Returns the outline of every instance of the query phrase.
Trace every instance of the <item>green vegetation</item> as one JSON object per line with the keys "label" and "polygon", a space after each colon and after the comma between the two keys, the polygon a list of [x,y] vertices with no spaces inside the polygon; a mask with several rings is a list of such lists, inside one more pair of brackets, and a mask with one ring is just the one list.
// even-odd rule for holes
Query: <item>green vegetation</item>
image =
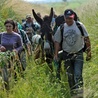
{"label": "green vegetation", "polygon": [[6,4],[9,2],[6,0],[0,0],[0,32],[4,31],[5,30],[4,26],[3,22],[4,24],[5,19],[10,18],[15,19],[17,17],[16,14],[12,8],[13,7],[6,7]]}
{"label": "green vegetation", "polygon": [[56,14],[63,14],[64,10],[68,8],[76,9],[76,8],[81,6],[82,5],[86,4],[87,2],[88,1],[90,0],[71,0],[73,1],[68,2],[54,3],[45,4],[47,5],[45,6],[52,7],[55,9]]}
{"label": "green vegetation", "polygon": [[[27,65],[28,64],[26,71],[24,73],[24,78],[18,77],[18,81],[16,82],[14,82],[13,78],[11,81],[10,79],[10,84],[11,88],[9,92],[3,91],[1,87],[1,81],[0,84],[0,98],[70,98],[69,91],[69,89],[66,75],[63,73],[65,73],[63,69],[62,72],[62,80],[60,84],[57,80],[55,81],[53,80],[55,80],[49,72],[49,71],[48,67],[46,63],[42,64],[39,64],[34,63],[33,56],[30,60],[29,58]],[[91,39],[92,49],[92,60],[88,62],[85,61],[83,73],[84,81],[84,98],[98,98],[98,11],[98,0],[92,0],[90,1],[85,3],[81,5],[76,4],[75,7],[73,7],[73,3],[68,3],[69,7],[66,8],[72,7],[71,8],[75,8],[80,18],[80,19],[85,25],[89,33],[90,39]],[[53,6],[55,10],[58,14],[63,12],[65,8],[65,6],[64,8],[65,3],[60,5],[58,4],[48,5],[48,7],[46,12],[48,13],[50,6]],[[10,13],[14,13],[14,12],[11,7],[11,11],[8,13],[8,11],[6,12],[10,15],[8,16],[14,17],[15,13],[14,15]],[[3,23],[2,23],[7,17],[2,20],[1,18],[0,21],[0,32]],[[45,7],[46,9],[47,5],[44,5],[44,9]],[[3,14],[3,10],[1,15],[5,15],[5,16],[7,15]],[[55,73],[55,71],[53,76],[54,77]],[[38,61],[36,62],[38,63]],[[42,8],[42,5],[41,6]],[[1,13],[1,10],[0,12]]]}
{"label": "green vegetation", "polygon": [[85,62],[84,69],[84,79],[85,83],[84,81],[85,91],[85,98],[97,98],[98,96],[98,78],[97,80],[98,74],[98,59],[97,61],[98,57],[98,30],[97,32],[98,28],[98,14],[97,9],[98,11],[98,7],[97,4],[98,6],[98,1],[96,0],[94,1],[92,1],[84,7],[84,6],[82,7],[79,13],[80,19],[86,26],[89,33],[89,35],[91,40],[92,50],[92,60],[89,62]]}

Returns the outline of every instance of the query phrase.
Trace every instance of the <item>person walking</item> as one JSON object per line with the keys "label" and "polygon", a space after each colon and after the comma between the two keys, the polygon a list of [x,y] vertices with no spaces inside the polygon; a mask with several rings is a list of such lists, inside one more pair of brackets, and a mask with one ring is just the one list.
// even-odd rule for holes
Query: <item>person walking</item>
{"label": "person walking", "polygon": [[[11,19],[7,19],[4,23],[4,24],[6,31],[5,31],[2,33],[0,33],[0,52],[7,52],[5,51],[15,52],[16,56],[18,57],[18,56],[23,49],[23,45],[22,41],[21,36],[13,31],[13,30],[15,27],[14,21]],[[8,67],[6,64],[2,66],[4,67],[2,68],[3,72],[2,75],[3,73],[3,75],[5,87],[8,91],[9,89],[9,80],[8,82],[9,72],[8,74],[7,69],[10,69],[12,67],[9,62],[10,62],[10,60],[7,60],[9,61],[4,63],[8,63],[9,63]],[[17,67],[22,67],[18,65],[17,65]],[[11,59],[12,61],[13,57],[11,57]]]}
{"label": "person walking", "polygon": [[[65,61],[64,66],[67,72],[68,77],[68,81],[70,89],[71,96],[75,98],[83,98],[83,75],[82,77],[83,69],[83,65],[84,61],[83,52],[84,47],[86,44],[86,49],[85,51],[87,55],[86,59],[87,61],[91,59],[91,46],[89,36],[87,31],[85,27],[82,23],[78,21],[78,22],[80,25],[82,29],[84,34],[82,36],[81,32],[77,26],[76,21],[74,21],[74,11],[72,9],[68,9],[64,11],[64,15],[65,23],[63,24],[64,28],[63,30],[63,34],[61,35],[61,31],[60,26],[58,28],[54,36],[55,51],[54,55],[54,59],[59,61],[61,56],[64,61]],[[62,48],[62,53],[60,53],[60,56],[58,53],[60,49],[61,48]],[[62,40],[62,45],[61,45],[60,44]],[[59,47],[61,46],[63,47]],[[63,38],[62,36],[63,35]]]}

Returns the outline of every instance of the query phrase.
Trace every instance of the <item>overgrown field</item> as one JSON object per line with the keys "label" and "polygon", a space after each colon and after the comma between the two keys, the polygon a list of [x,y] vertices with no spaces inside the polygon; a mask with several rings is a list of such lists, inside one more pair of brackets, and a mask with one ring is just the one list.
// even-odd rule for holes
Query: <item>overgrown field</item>
{"label": "overgrown field", "polygon": [[[46,63],[41,64],[40,65],[38,61],[35,63],[32,56],[32,58],[30,59],[27,58],[28,63],[27,68],[24,74],[25,74],[24,78],[18,77],[18,81],[16,82],[12,79],[10,83],[11,88],[9,92],[3,91],[0,87],[0,98],[70,98],[69,89],[67,80],[66,73],[62,68],[61,76],[62,74],[62,80],[60,84],[56,79],[52,77],[52,76],[49,72],[49,71],[48,67]],[[86,4],[80,5],[77,8],[77,10],[75,6],[75,11],[77,11],[79,18],[80,16],[80,21],[82,21],[85,25],[89,33],[90,39],[91,39],[92,51],[92,57],[91,61],[85,61],[84,64],[83,76],[84,78],[84,98],[98,98],[98,0],[88,0],[88,4],[86,1]],[[60,13],[62,13],[65,8],[60,9],[58,5],[58,8],[56,7],[54,8],[57,8],[55,11],[58,9],[59,14]],[[5,21],[0,19],[0,27],[4,26],[3,25],[2,22]],[[48,8],[47,9],[46,13],[48,12],[50,8]],[[69,4],[72,9],[73,7],[71,3],[71,5]],[[86,56],[85,52],[84,54],[84,58]],[[12,9],[12,13],[14,13]],[[53,74],[55,75],[55,71]],[[46,7],[46,6],[47,5],[43,6]],[[52,5],[48,6],[50,7]],[[42,10],[44,9],[39,9]],[[15,15],[11,15],[13,16]],[[4,17],[3,19],[5,19]],[[0,31],[2,31],[1,29]],[[62,5],[63,7],[63,4]],[[3,11],[2,12],[3,14]],[[62,12],[59,12],[60,11]]]}

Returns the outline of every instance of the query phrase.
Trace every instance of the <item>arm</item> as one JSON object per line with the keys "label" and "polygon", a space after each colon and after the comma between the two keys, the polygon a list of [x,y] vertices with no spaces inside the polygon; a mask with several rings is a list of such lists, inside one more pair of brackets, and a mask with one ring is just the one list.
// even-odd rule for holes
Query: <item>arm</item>
{"label": "arm", "polygon": [[59,47],[60,49],[59,44],[59,43],[55,41],[54,44],[55,49],[54,58],[58,59],[56,58],[58,58]]}
{"label": "arm", "polygon": [[87,61],[91,59],[91,45],[89,37],[85,37],[84,40],[87,48],[86,51],[87,55],[86,59]]}
{"label": "arm", "polygon": [[25,31],[26,31],[26,27],[25,26],[26,22],[25,21],[22,25],[22,29]]}
{"label": "arm", "polygon": [[24,42],[22,42],[26,45],[25,46],[27,49],[28,56],[30,56],[32,54],[31,51],[31,44],[29,39],[25,31],[23,31],[24,35],[23,38],[24,36],[23,40],[24,38]]}
{"label": "arm", "polygon": [[56,32],[54,36],[54,44],[55,50],[54,55],[54,59],[57,59],[58,57],[58,53],[60,48],[61,36],[60,27],[59,27]]}
{"label": "arm", "polygon": [[17,38],[17,48],[14,49],[14,51],[19,53],[20,52],[23,50],[23,44],[22,39],[19,35]]}
{"label": "arm", "polygon": [[29,42],[30,44],[30,41],[25,31],[24,30],[20,30],[22,38],[23,38],[23,42],[26,46]]}
{"label": "arm", "polygon": [[31,51],[31,43],[26,33],[25,34],[26,44],[28,56],[30,56],[32,54]]}
{"label": "arm", "polygon": [[86,59],[87,61],[91,59],[91,45],[89,36],[85,26],[82,24],[82,26],[84,34],[84,41],[86,45],[86,51],[87,55]]}

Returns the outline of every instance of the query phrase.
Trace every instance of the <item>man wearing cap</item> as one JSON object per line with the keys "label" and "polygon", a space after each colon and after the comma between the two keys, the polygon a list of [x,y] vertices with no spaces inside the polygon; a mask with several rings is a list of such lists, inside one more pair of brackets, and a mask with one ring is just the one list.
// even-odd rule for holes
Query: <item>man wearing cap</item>
{"label": "man wearing cap", "polygon": [[31,27],[33,30],[33,31],[37,31],[37,29],[39,29],[38,25],[35,24],[33,19],[29,13],[26,17],[26,21],[22,23],[24,24],[21,26],[23,26],[23,30],[25,30],[25,31],[29,28]]}
{"label": "man wearing cap", "polygon": [[[62,40],[60,27],[59,26],[54,36],[55,50],[54,58],[55,60],[59,60],[59,57],[63,57],[61,58],[65,61],[64,66],[67,72],[68,77],[68,81],[70,88],[71,96],[76,96],[73,98],[83,98],[83,78],[82,76],[84,58],[83,60],[83,54],[84,40],[86,41],[87,49],[87,56],[87,60],[90,60],[91,58],[91,49],[89,37],[86,29],[84,25],[80,22],[79,22],[83,30],[84,36],[81,35],[81,32],[77,26],[75,21],[74,20],[74,11],[70,9],[66,9],[68,10],[65,10],[64,15],[65,22],[64,25],[63,36],[62,49],[63,51],[59,56],[58,53],[60,46],[60,44],[61,40]],[[80,97],[75,97],[78,96]]]}
{"label": "man wearing cap", "polygon": [[26,32],[31,43],[32,45],[32,36],[37,33],[36,32],[40,27],[36,24],[35,24],[33,19],[29,13],[26,17],[26,21],[24,23],[23,21],[22,27],[25,32],[26,30]]}

